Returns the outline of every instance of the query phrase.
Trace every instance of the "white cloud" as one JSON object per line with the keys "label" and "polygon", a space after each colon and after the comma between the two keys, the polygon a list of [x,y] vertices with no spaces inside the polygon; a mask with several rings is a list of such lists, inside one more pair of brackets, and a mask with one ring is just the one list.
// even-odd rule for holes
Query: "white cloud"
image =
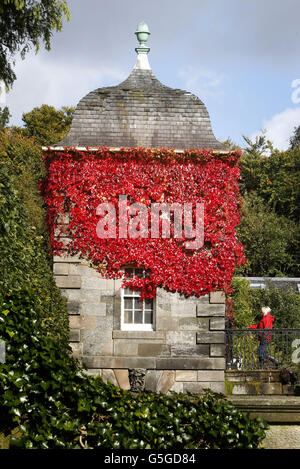
{"label": "white cloud", "polygon": [[[266,131],[265,136],[273,143],[275,147],[282,151],[286,150],[289,146],[289,142],[290,138],[293,134],[294,128],[300,125],[300,106],[295,108],[288,108],[281,112],[275,115],[270,119],[263,122],[262,128]],[[261,135],[262,131],[254,133],[251,137],[251,139],[255,139],[256,136]]]}
{"label": "white cloud", "polygon": [[102,86],[116,84],[126,78],[126,74],[117,68],[109,68],[105,66],[98,65],[91,67],[76,65],[65,62],[64,64],[51,61],[48,61],[45,56],[32,54],[27,56],[25,60],[17,60],[15,71],[18,77],[12,89],[6,96],[6,102],[12,116],[10,124],[15,125],[22,125],[22,113],[31,111],[35,107],[44,104],[52,105],[58,108],[64,105],[71,106],[76,106],[79,100],[92,90]]}
{"label": "white cloud", "polygon": [[191,91],[202,98],[213,97],[219,96],[223,94],[223,90],[219,87],[227,76],[224,74],[218,74],[210,70],[202,68],[196,68],[191,65],[189,65],[179,71],[179,75],[184,81],[184,85],[187,90]]}

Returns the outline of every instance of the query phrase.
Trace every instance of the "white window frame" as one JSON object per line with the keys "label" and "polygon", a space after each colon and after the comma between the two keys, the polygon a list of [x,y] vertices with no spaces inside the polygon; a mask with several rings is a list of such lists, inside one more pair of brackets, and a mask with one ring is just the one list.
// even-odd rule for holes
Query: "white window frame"
{"label": "white window frame", "polygon": [[[152,323],[144,324],[125,323],[124,319],[125,315],[125,301],[124,301],[126,297],[133,298],[139,298],[139,291],[134,292],[132,289],[133,294],[129,295],[125,293],[125,288],[121,287],[121,330],[128,331],[151,331],[155,330],[155,299],[152,299]],[[141,270],[134,266],[127,266],[123,269],[128,268],[136,270]],[[144,309],[145,300],[143,300],[143,315],[145,307]],[[124,276],[124,279],[128,278]]]}

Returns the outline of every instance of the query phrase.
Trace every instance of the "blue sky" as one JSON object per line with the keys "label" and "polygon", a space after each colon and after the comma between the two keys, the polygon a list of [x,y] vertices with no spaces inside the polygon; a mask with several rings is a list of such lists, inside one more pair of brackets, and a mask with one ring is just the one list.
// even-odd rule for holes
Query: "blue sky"
{"label": "blue sky", "polygon": [[38,54],[30,53],[24,61],[17,57],[15,70],[18,78],[12,89],[5,97],[12,116],[10,123],[20,125],[22,121],[22,114],[44,103],[58,107],[65,105],[75,106],[84,95],[98,87],[117,84],[128,76],[135,64],[136,56],[134,49],[137,44],[134,32],[139,21],[145,21],[149,26],[151,33],[148,43],[150,47],[149,60],[153,72],[161,82],[171,87],[185,89],[194,93],[205,103],[210,116],[214,133],[219,140],[230,138],[239,145],[244,145],[242,134],[252,138],[264,129],[277,148],[286,149],[295,126],[300,124],[300,0],[186,0],[182,3],[175,0],[150,0],[142,2],[135,0],[68,0],[72,20],[64,25],[63,31],[54,35],[50,53],[41,49]]}

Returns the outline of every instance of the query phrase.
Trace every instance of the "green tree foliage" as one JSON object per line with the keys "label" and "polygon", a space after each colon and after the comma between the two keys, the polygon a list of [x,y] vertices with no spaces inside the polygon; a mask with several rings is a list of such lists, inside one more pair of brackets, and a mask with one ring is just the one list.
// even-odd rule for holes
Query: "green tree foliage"
{"label": "green tree foliage", "polygon": [[7,126],[9,122],[10,116],[9,110],[7,106],[6,106],[2,109],[0,106],[0,131],[3,131]]}
{"label": "green tree foliage", "polygon": [[26,137],[22,130],[6,129],[4,132],[0,132],[0,147],[1,163],[5,163],[9,168],[14,187],[18,190],[20,198],[25,206],[31,225],[35,227],[38,235],[42,235],[47,238],[45,226],[45,214],[42,200],[38,186],[44,175],[44,168],[42,162],[42,152],[38,145],[36,145],[33,138]]}
{"label": "green tree foliage", "polygon": [[38,52],[40,45],[42,41],[47,51],[50,50],[52,31],[62,31],[62,26],[63,18],[69,19],[70,14],[67,5],[66,0],[0,0],[0,29],[1,33],[0,50],[0,80],[3,80],[8,88],[12,85],[16,78],[13,68],[15,55],[20,52],[23,59],[32,46]]}
{"label": "green tree foliage", "polygon": [[44,146],[50,145],[58,142],[64,138],[69,131],[75,110],[73,107],[67,107],[65,106],[58,110],[51,106],[45,104],[40,107],[36,107],[30,112],[23,114],[22,119],[24,123],[26,135],[34,137],[37,144]]}
{"label": "green tree foliage", "polygon": [[250,282],[243,278],[236,277],[232,281],[232,292],[229,296],[234,299],[233,311],[234,313],[234,327],[238,329],[242,329],[247,328],[250,324],[254,324],[256,318],[256,314],[252,302],[252,291],[250,288]]}
{"label": "green tree foliage", "polygon": [[274,327],[279,328],[300,328],[300,319],[299,315],[300,307],[300,295],[291,289],[292,288],[284,290],[278,287],[273,287],[267,284],[267,288],[263,290],[256,290],[252,292],[253,304],[254,311],[260,311],[261,306],[266,305],[270,306],[272,313],[275,317]]}
{"label": "green tree foliage", "polygon": [[279,215],[273,210],[255,193],[244,196],[244,206],[242,210],[242,216],[240,224],[237,228],[238,238],[244,245],[247,264],[238,269],[236,273],[248,276],[284,276],[295,275],[297,272],[297,247],[299,236],[297,225],[291,220],[283,216]]}
{"label": "green tree foliage", "polygon": [[290,139],[290,148],[293,150],[298,148],[299,150],[300,144],[300,125],[294,128],[294,133]]}
{"label": "green tree foliage", "polygon": [[[68,320],[65,302],[55,284],[52,273],[49,253],[43,237],[37,234],[36,227],[29,222],[29,216],[25,207],[14,186],[14,180],[11,176],[8,166],[1,163],[0,168],[0,256],[1,260],[0,267],[0,292],[3,296],[13,297],[16,292],[27,291],[31,298],[31,306],[34,310],[36,315],[40,317],[45,327],[45,331],[56,336],[67,338],[68,328]],[[26,296],[24,292],[24,301],[26,304]]]}
{"label": "green tree foliage", "polygon": [[[42,161],[42,153],[40,147],[35,143],[33,138],[25,136],[22,129],[9,128],[0,133],[0,168],[2,168],[2,195],[1,216],[3,231],[0,248],[1,263],[0,268],[0,292],[13,291],[17,288],[24,288],[29,285],[35,296],[34,310],[52,326],[55,333],[62,334],[66,337],[68,333],[68,322],[66,304],[55,284],[52,272],[52,258],[50,252],[48,232],[45,223],[45,214],[43,202],[38,185],[44,176],[45,171]],[[10,226],[9,232],[5,232],[4,226]]]}
{"label": "green tree foliage", "polygon": [[266,137],[263,135],[256,138],[254,142],[245,136],[243,137],[247,144],[248,145],[243,151],[241,162],[241,176],[240,187],[242,194],[246,194],[245,193],[259,190],[262,184],[261,183],[262,172],[264,168],[267,158],[266,154],[271,152],[273,149],[272,143],[266,140]]}
{"label": "green tree foliage", "polygon": [[243,214],[238,231],[239,240],[244,244],[246,251],[247,265],[237,270],[237,274],[252,276],[298,276],[300,261],[300,232],[299,228],[300,210],[300,148],[296,146],[285,151],[274,149],[273,144],[263,135],[252,141],[244,136],[247,145],[241,159],[241,174],[240,187],[244,200]]}
{"label": "green tree foliage", "polygon": [[254,143],[247,139],[248,147],[245,148],[241,161],[241,190],[243,195],[247,193],[255,191],[277,214],[285,216],[296,221],[300,220],[300,189],[299,185],[300,175],[300,147],[294,149],[281,152],[273,149],[271,142],[265,140],[265,135],[256,139]]}
{"label": "green tree foliage", "polygon": [[260,319],[261,307],[266,306],[270,307],[275,318],[274,327],[279,328],[300,328],[300,318],[299,314],[300,306],[300,296],[290,288],[284,289],[272,286],[268,281],[265,289],[261,289],[257,290],[250,288],[250,282],[242,278],[233,278],[232,285],[233,292],[231,296],[234,300],[234,308],[235,326],[237,329],[246,328],[250,325],[255,323]]}

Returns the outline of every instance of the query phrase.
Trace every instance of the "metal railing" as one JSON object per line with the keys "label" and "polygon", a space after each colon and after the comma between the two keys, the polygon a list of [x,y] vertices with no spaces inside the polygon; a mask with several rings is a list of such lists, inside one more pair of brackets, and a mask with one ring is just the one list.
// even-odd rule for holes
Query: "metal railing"
{"label": "metal railing", "polygon": [[226,366],[228,370],[244,370],[267,369],[277,369],[290,363],[293,363],[293,353],[296,347],[300,347],[300,329],[267,329],[263,330],[253,329],[227,329],[225,334],[226,342]]}

